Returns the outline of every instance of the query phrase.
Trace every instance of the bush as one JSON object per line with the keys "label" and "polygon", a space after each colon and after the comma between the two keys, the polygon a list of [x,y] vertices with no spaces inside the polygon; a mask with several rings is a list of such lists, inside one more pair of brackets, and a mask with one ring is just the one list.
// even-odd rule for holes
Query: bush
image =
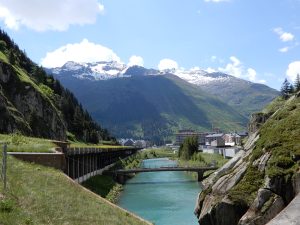
{"label": "bush", "polygon": [[0,201],[0,212],[11,212],[13,209],[15,205],[15,202],[14,201],[10,199],[5,199],[5,198],[1,200]]}
{"label": "bush", "polygon": [[198,151],[198,138],[197,136],[193,136],[191,137],[187,137],[184,141],[182,145],[180,146],[179,151],[179,156],[181,159],[188,160],[191,158],[194,153]]}
{"label": "bush", "polygon": [[201,154],[199,153],[194,153],[191,158],[193,161],[205,162],[205,161]]}
{"label": "bush", "polygon": [[283,169],[287,169],[293,166],[294,165],[294,161],[289,157],[283,156],[279,156],[279,157],[270,161],[270,165],[272,165],[283,168]]}
{"label": "bush", "polygon": [[26,144],[27,142],[24,136],[17,132],[15,134],[14,132],[11,136],[11,143],[15,145],[17,145]]}

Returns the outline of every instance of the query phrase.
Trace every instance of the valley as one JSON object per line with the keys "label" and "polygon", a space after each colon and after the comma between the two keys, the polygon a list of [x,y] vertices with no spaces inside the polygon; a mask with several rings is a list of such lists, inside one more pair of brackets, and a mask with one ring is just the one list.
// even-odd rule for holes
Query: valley
{"label": "valley", "polygon": [[[110,62],[101,62],[97,64],[78,64],[69,62],[62,67],[53,69],[47,71],[59,80],[74,93],[95,119],[106,127],[118,138],[125,138],[144,139],[158,144],[173,141],[176,130],[188,128],[206,132],[216,126],[225,132],[246,130],[247,123],[249,116],[252,112],[259,111],[266,104],[278,95],[278,92],[264,85],[256,84],[224,74],[209,74],[204,72],[192,71],[195,77],[199,74],[198,79],[206,81],[201,83],[190,80],[182,75],[176,75],[176,71],[165,72],[134,66],[129,68]],[[92,68],[106,68],[99,71]],[[111,76],[113,72],[117,74]],[[122,68],[122,70],[115,69]]]}
{"label": "valley", "polygon": [[83,0],[61,1],[56,0],[26,1],[0,1],[0,225],[223,225],[299,225],[300,173],[300,102],[299,18],[300,0],[256,1],[219,0],[175,1],[147,1]]}

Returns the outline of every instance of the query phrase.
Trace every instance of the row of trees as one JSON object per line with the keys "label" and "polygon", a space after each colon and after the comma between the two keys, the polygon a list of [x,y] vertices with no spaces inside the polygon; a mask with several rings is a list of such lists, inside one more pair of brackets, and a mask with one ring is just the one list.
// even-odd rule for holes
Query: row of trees
{"label": "row of trees", "polygon": [[281,96],[285,99],[289,98],[290,95],[299,91],[300,91],[300,77],[298,73],[294,82],[294,84],[291,84],[286,78],[283,83],[280,92],[281,90]]}

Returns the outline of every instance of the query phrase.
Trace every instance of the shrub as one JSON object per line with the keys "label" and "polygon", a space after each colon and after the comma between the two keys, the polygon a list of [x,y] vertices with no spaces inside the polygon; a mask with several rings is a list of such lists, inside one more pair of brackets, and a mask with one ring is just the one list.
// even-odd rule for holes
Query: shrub
{"label": "shrub", "polygon": [[10,199],[5,199],[5,198],[1,200],[0,201],[0,212],[11,212],[13,209],[15,205],[15,202],[14,201]]}

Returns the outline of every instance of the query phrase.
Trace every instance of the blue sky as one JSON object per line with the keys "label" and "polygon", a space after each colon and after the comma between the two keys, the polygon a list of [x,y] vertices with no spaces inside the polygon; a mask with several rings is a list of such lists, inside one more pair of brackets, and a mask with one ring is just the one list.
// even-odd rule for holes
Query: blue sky
{"label": "blue sky", "polygon": [[174,0],[67,0],[63,1],[57,0],[0,0],[0,25],[28,55],[36,62],[45,66],[58,66],[69,60],[84,61],[116,60],[126,63],[142,65],[149,68],[157,68],[161,61],[160,68],[176,67],[188,69],[196,67],[210,71],[221,71],[256,82],[264,83],[278,90],[286,77],[292,80],[300,70],[300,0],[190,0],[186,1]]}

